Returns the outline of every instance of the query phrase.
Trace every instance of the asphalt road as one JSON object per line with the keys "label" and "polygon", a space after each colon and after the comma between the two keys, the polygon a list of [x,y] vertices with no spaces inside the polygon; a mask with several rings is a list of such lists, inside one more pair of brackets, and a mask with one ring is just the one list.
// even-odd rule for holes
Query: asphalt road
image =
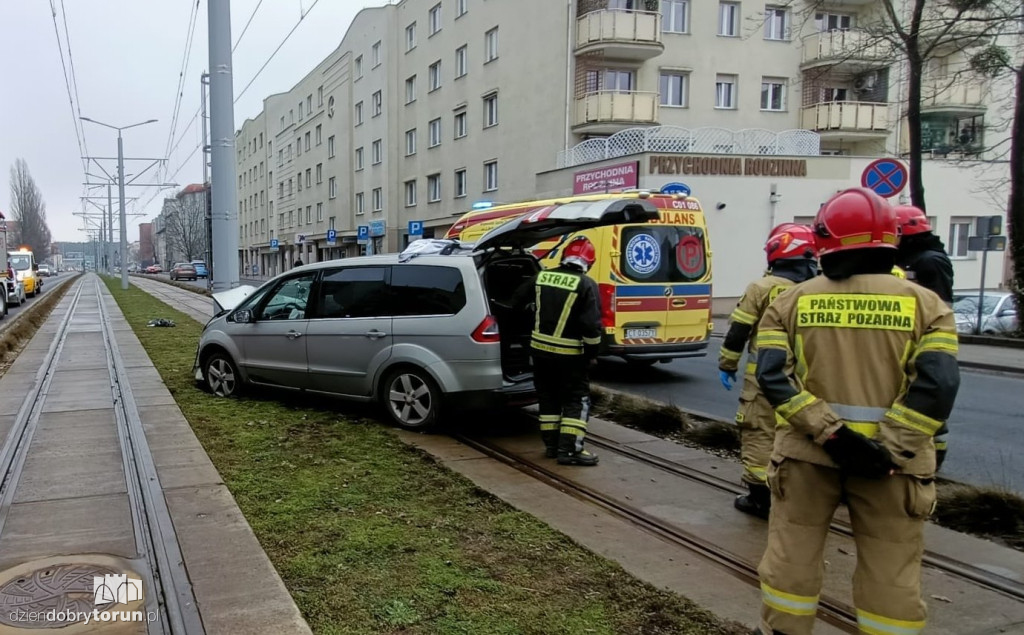
{"label": "asphalt road", "polygon": [[8,315],[5,319],[5,322],[14,318],[21,310],[30,306],[36,301],[43,297],[55,287],[58,282],[67,277],[69,277],[74,274],[64,272],[56,276],[43,278],[43,284],[41,293],[38,293],[35,297],[29,298],[21,305],[8,304]]}
{"label": "asphalt road", "polygon": [[[961,369],[961,387],[949,424],[951,430],[949,452],[941,474],[947,478],[979,485],[995,485],[1024,493],[1024,416],[1019,395],[1024,394],[1024,376]],[[740,387],[727,392],[718,381],[717,356],[721,339],[712,337],[708,357],[681,360],[638,370],[618,361],[603,362],[594,369],[592,380],[597,384],[677,405],[684,409],[731,420],[734,416]]]}

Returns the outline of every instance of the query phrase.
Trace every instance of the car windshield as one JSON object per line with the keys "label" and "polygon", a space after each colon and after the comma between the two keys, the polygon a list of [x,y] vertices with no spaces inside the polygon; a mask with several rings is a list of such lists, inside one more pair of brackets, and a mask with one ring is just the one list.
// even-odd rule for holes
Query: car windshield
{"label": "car windshield", "polygon": [[29,269],[31,264],[31,257],[27,255],[13,255],[9,257],[12,267],[17,271],[24,271]]}
{"label": "car windshield", "polygon": [[[954,299],[953,309],[955,314],[969,317],[977,315],[978,305],[978,296],[959,296]],[[1002,296],[986,295],[982,306],[982,313],[985,315],[991,315],[995,310],[1001,297]]]}

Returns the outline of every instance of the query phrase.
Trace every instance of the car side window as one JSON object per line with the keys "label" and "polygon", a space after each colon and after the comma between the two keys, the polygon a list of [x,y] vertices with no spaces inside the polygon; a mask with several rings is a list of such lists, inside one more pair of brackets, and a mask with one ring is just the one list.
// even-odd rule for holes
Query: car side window
{"label": "car side window", "polygon": [[389,316],[387,286],[388,267],[377,267],[349,267],[324,271],[326,272],[320,283],[320,292],[315,318],[355,318]]}
{"label": "car side window", "polygon": [[267,299],[260,308],[256,319],[260,321],[289,320],[304,320],[310,293],[316,274],[312,273],[287,280],[270,293]]}
{"label": "car side window", "polygon": [[393,316],[452,315],[457,313],[466,305],[466,293],[461,271],[454,267],[400,264],[392,268],[391,279]]}

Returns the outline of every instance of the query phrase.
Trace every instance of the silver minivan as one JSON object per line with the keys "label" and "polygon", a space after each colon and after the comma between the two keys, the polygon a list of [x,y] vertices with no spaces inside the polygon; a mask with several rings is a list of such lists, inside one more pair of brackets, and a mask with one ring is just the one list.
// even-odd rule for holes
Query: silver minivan
{"label": "silver minivan", "polygon": [[233,396],[248,384],[335,395],[352,400],[381,402],[390,418],[402,428],[424,430],[437,423],[443,407],[481,407],[526,405],[536,401],[528,352],[531,321],[508,303],[514,291],[537,273],[540,264],[527,249],[543,240],[596,226],[643,222],[658,218],[658,209],[644,199],[615,199],[554,205],[510,221],[488,232],[473,246],[449,240],[418,240],[402,253],[327,261],[296,268],[256,288],[242,287],[214,295],[218,310],[201,335],[194,367],[195,380],[218,396]]}

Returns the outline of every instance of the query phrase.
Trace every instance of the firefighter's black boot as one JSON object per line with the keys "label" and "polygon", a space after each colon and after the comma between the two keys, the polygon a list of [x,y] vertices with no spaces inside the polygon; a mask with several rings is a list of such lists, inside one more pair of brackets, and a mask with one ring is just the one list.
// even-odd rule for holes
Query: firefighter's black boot
{"label": "firefighter's black boot", "polygon": [[771,504],[770,488],[764,484],[756,484],[748,483],[749,494],[737,496],[734,502],[735,508],[745,513],[753,515],[768,520]]}
{"label": "firefighter's black boot", "polygon": [[545,430],[541,432],[542,439],[545,446],[545,458],[555,458],[558,456],[559,430]]}
{"label": "firefighter's black boot", "polygon": [[583,438],[571,433],[560,433],[557,455],[557,463],[564,465],[571,465],[592,466],[598,464],[598,457],[590,453],[583,449]]}

